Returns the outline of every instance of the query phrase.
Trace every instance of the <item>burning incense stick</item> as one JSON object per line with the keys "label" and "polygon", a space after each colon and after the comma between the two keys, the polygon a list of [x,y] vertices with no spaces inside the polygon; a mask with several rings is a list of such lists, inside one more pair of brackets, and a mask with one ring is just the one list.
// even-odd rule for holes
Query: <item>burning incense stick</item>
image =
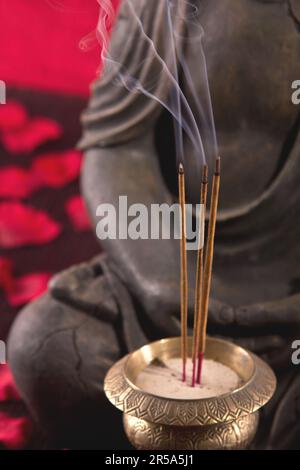
{"label": "burning incense stick", "polygon": [[182,371],[182,380],[185,381],[186,379],[187,347],[187,323],[188,301],[188,287],[187,264],[186,241],[186,225],[185,202],[185,183],[184,168],[182,163],[180,163],[178,171],[179,198],[181,217],[181,228],[180,251],[181,262],[180,281],[180,295],[181,317],[181,351],[183,368]]}
{"label": "burning incense stick", "polygon": [[196,281],[195,292],[194,320],[193,337],[193,347],[192,360],[193,364],[192,379],[192,386],[195,387],[196,373],[196,366],[199,348],[199,344],[201,320],[201,306],[202,296],[203,274],[203,263],[204,241],[205,218],[207,194],[208,178],[208,167],[205,165],[203,169],[201,187],[199,222],[199,241],[197,261]]}
{"label": "burning incense stick", "polygon": [[216,160],[215,172],[213,176],[210,211],[210,216],[208,229],[207,242],[204,270],[203,283],[203,293],[201,301],[201,319],[200,326],[199,349],[197,376],[197,383],[201,384],[201,378],[202,364],[205,351],[206,341],[206,335],[208,311],[209,299],[211,284],[212,271],[214,247],[214,243],[216,223],[218,204],[219,197],[220,179],[221,161],[219,157]]}

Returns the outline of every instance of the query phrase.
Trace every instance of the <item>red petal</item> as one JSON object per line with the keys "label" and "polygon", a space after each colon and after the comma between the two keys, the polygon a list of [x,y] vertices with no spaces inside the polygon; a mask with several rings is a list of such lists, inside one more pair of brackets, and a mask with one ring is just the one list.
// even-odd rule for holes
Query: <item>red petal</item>
{"label": "red petal", "polygon": [[47,287],[51,274],[47,273],[32,273],[34,274],[29,274],[14,280],[13,286],[7,292],[7,296],[9,303],[13,306],[20,306],[37,297],[46,291]]}
{"label": "red petal", "polygon": [[4,365],[0,365],[0,402],[2,402],[19,401],[20,399],[19,393],[16,387],[11,373],[9,368],[7,364],[2,364]]}
{"label": "red petal", "polygon": [[23,449],[28,443],[32,435],[33,431],[33,425],[30,419],[24,416],[20,417],[13,417],[4,412],[0,412],[0,442],[4,448],[10,450],[14,450]]}
{"label": "red petal", "polygon": [[[0,448],[3,447],[12,450],[22,449],[27,445],[32,435],[33,429],[33,425],[30,419],[24,416],[14,417],[10,416],[5,412],[0,412]],[[14,382],[12,375],[7,365],[0,365],[0,402],[4,403],[17,401],[21,400],[19,394]]]}
{"label": "red petal", "polygon": [[41,118],[30,119],[26,125],[21,128],[14,131],[7,131],[2,134],[2,141],[7,150],[12,153],[22,153],[31,152],[42,144],[51,140],[54,140],[60,137],[62,133],[62,129],[58,123],[51,119],[39,117]]}
{"label": "red petal", "polygon": [[71,150],[58,154],[48,154],[36,159],[33,163],[32,168],[32,177],[38,187],[43,184],[54,188],[57,188],[69,183],[79,177],[82,156],[80,152],[75,150]]}
{"label": "red petal", "polygon": [[4,197],[21,198],[29,196],[31,192],[31,177],[28,171],[24,169],[12,166],[0,170],[0,197]]}
{"label": "red petal", "polygon": [[40,244],[48,242],[56,238],[61,230],[59,224],[53,220],[44,212],[22,204],[17,202],[5,202],[0,204],[0,246],[7,248],[32,244]]}
{"label": "red petal", "polygon": [[75,229],[81,231],[86,230],[90,230],[91,226],[83,200],[80,196],[72,196],[66,203],[65,208],[67,213]]}
{"label": "red petal", "polygon": [[33,162],[32,169],[29,171],[19,167],[13,166],[0,170],[0,197],[19,198],[27,197],[35,190],[41,187],[46,186],[57,188],[69,183],[78,177],[80,173],[81,160],[82,156],[81,153],[75,150],[71,150],[60,154],[47,155],[38,158]]}
{"label": "red petal", "polygon": [[27,120],[27,114],[25,108],[19,103],[14,101],[10,101],[3,105],[0,106],[0,131],[3,132],[12,131],[24,126]]}
{"label": "red petal", "polygon": [[0,289],[1,287],[4,291],[11,289],[13,284],[12,267],[12,261],[6,258],[2,257],[0,257]]}

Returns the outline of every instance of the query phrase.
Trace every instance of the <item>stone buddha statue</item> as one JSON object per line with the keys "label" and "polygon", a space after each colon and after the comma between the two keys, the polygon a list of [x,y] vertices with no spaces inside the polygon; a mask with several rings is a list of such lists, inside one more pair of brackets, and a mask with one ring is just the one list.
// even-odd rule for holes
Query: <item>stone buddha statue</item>
{"label": "stone buddha statue", "polygon": [[[275,397],[263,413],[254,448],[298,448],[300,440],[300,374],[291,361],[292,341],[300,337],[300,183],[300,109],[291,102],[291,83],[300,77],[300,8],[298,0],[194,0],[205,34],[203,41],[223,171],[215,250],[213,285],[209,311],[209,333],[229,338],[262,356],[275,368],[279,383]],[[108,240],[101,240],[102,252],[95,258],[56,275],[50,283],[49,291],[22,311],[13,325],[9,340],[9,363],[22,396],[36,420],[63,446],[110,449],[126,447],[119,416],[106,401],[103,391],[103,379],[109,367],[123,355],[152,340],[179,334],[179,257],[178,240]],[[83,136],[80,144],[85,153],[82,174],[82,190],[93,224],[97,225],[96,208],[101,203],[118,204],[119,195],[127,195],[129,204],[137,202],[146,205],[176,201],[176,168],[172,117],[158,102],[141,93],[133,93],[116,83],[109,67],[94,84],[89,106],[83,116]],[[110,51],[131,72],[145,57],[145,43],[139,41],[132,17],[124,0],[111,38]],[[160,43],[161,29],[160,1],[131,0],[138,17],[143,19],[145,33],[152,39],[163,58],[167,57],[167,47]],[[199,44],[189,39],[189,28],[181,35],[184,58],[191,72],[200,98],[203,91],[198,69]],[[185,138],[184,153],[189,155],[186,186],[188,201],[196,202],[199,195],[199,176],[191,164],[198,159],[194,146]],[[189,323],[193,322],[195,252],[189,252]],[[170,91],[163,79],[156,82],[157,94],[167,97]],[[146,60],[139,73],[156,74],[155,65]],[[179,84],[187,96],[188,88],[183,75]]]}

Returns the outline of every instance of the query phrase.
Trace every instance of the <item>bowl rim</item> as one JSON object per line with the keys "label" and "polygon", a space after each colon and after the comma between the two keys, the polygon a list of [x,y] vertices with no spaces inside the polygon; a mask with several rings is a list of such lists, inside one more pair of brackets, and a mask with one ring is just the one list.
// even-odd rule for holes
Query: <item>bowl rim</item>
{"label": "bowl rim", "polygon": [[182,398],[162,397],[153,393],[145,391],[135,384],[129,377],[127,373],[127,368],[128,364],[131,359],[132,355],[146,348],[150,345],[158,344],[166,341],[167,342],[173,341],[179,339],[179,337],[169,337],[171,338],[166,338],[147,344],[127,355],[127,358],[124,364],[124,372],[126,380],[130,386],[134,389],[143,393],[150,396],[158,398],[165,398],[168,400],[176,402],[179,401],[191,402],[195,401],[208,400],[211,398],[223,398],[233,393],[241,390],[246,387],[248,383],[252,378],[255,373],[256,369],[256,364],[252,355],[249,351],[235,344],[220,338],[215,338],[207,337],[207,341],[212,341],[218,343],[223,343],[229,345],[234,345],[235,349],[239,349],[247,354],[252,361],[253,365],[253,371],[251,375],[247,381],[243,382],[240,386],[236,388],[232,391],[217,395],[216,397],[196,398]]}
{"label": "bowl rim", "polygon": [[[106,375],[104,383],[104,390],[107,397],[114,406],[125,413],[155,423],[180,426],[200,426],[231,422],[241,417],[246,416],[257,411],[269,401],[273,395],[276,387],[276,377],[271,368],[257,356],[244,348],[233,343],[222,339],[210,337],[207,339],[212,343],[217,342],[226,345],[234,346],[247,353],[253,361],[254,367],[251,377],[237,389],[214,397],[195,399],[170,398],[162,397],[144,391],[131,382],[126,373],[126,366],[132,354],[140,350],[147,345],[127,355],[113,365]],[[149,344],[152,345],[164,341],[172,341],[176,338],[165,338]]]}

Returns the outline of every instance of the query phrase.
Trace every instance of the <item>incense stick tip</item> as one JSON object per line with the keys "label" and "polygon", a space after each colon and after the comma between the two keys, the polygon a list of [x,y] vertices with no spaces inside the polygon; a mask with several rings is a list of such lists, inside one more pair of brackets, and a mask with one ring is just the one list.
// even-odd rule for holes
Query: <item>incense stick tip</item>
{"label": "incense stick tip", "polygon": [[179,165],[178,170],[179,174],[184,174],[184,167],[182,161]]}

